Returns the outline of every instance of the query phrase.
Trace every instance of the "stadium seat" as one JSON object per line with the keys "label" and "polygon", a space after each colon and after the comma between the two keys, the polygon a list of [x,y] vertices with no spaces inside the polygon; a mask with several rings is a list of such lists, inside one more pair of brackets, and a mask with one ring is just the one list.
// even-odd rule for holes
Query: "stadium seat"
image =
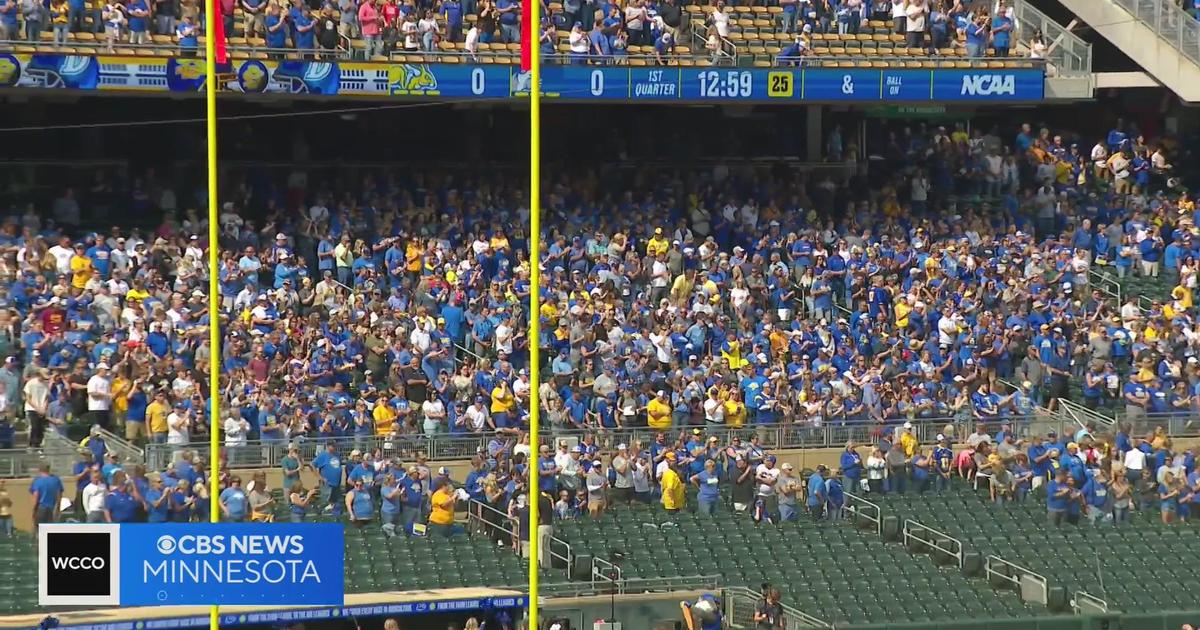
{"label": "stadium seat", "polygon": [[[987,585],[968,583],[951,570],[932,568],[919,574],[920,591],[944,594],[946,602],[928,603],[926,598],[912,597],[915,585],[910,579],[912,560],[900,546],[886,545],[873,535],[861,533],[844,524],[807,522],[757,525],[745,517],[736,518],[724,511],[714,519],[684,512],[669,517],[658,511],[637,507],[628,515],[624,507],[597,520],[587,519],[560,525],[555,531],[578,552],[605,558],[614,550],[625,554],[624,572],[652,578],[664,573],[675,575],[722,575],[728,583],[756,588],[765,580],[783,589],[785,602],[829,621],[886,621],[950,619],[966,610],[985,608],[1006,616],[1031,615],[1037,612],[1012,596],[995,594]],[[811,584],[822,584],[824,588],[813,591]],[[780,545],[781,536],[790,542]]]}

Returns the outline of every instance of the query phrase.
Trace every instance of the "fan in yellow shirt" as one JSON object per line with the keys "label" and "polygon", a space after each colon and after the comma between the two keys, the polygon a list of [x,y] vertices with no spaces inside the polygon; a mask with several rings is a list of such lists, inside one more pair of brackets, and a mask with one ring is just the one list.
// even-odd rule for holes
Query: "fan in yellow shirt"
{"label": "fan in yellow shirt", "polygon": [[910,459],[916,455],[919,445],[918,441],[913,432],[913,428],[911,422],[906,422],[904,426],[903,431],[900,437],[899,444],[905,454],[906,457]]}
{"label": "fan in yellow shirt", "polygon": [[647,424],[650,429],[665,430],[670,429],[671,425],[671,406],[667,399],[665,390],[659,390],[655,398],[651,399],[647,405]]}
{"label": "fan in yellow shirt", "polygon": [[135,286],[128,290],[125,296],[126,301],[129,302],[140,303],[149,297],[151,295],[145,289],[135,284]]}
{"label": "fan in yellow shirt", "polygon": [[670,247],[670,243],[663,234],[663,229],[659,226],[655,231],[654,237],[649,240],[647,244],[647,255],[653,258],[662,254],[666,254]]}
{"label": "fan in yellow shirt", "polygon": [[149,404],[146,411],[146,416],[147,426],[152,436],[160,435],[164,441],[169,430],[167,419],[172,410],[171,405],[166,399],[164,393],[160,392],[156,394],[154,401]]}
{"label": "fan in yellow shirt", "polygon": [[378,436],[385,436],[391,433],[397,414],[390,404],[384,398],[380,398],[376,403],[372,413],[372,417],[374,422],[375,434]]}
{"label": "fan in yellow shirt", "polygon": [[677,512],[683,508],[685,503],[685,497],[683,484],[679,474],[675,471],[674,466],[676,457],[674,451],[668,451],[665,455],[668,466],[664,471],[660,481],[660,486],[662,494],[662,506],[669,512]]}
{"label": "fan in yellow shirt", "polygon": [[676,277],[673,283],[670,291],[671,299],[678,304],[684,304],[690,298],[693,293],[695,285],[695,272],[691,269]]}
{"label": "fan in yellow shirt", "polygon": [[93,268],[92,260],[84,254],[82,245],[77,245],[75,253],[70,260],[70,265],[72,273],[72,286],[76,289],[83,290],[91,276]]}
{"label": "fan in yellow shirt", "polygon": [[902,299],[897,301],[894,307],[895,320],[897,329],[904,329],[908,327],[909,319],[909,315],[913,309],[906,299]]}
{"label": "fan in yellow shirt", "polygon": [[560,316],[560,311],[557,305],[552,299],[544,299],[539,309],[540,315],[543,321],[557,321]]}
{"label": "fan in yellow shirt", "polygon": [[744,366],[748,364],[747,360],[743,359],[740,347],[740,341],[734,338],[734,335],[731,333],[721,349],[720,354],[721,358],[727,361],[731,370],[739,370]]}
{"label": "fan in yellow shirt", "polygon": [[451,536],[454,523],[455,504],[456,500],[454,485],[450,482],[446,482],[436,491],[432,494],[430,502],[431,510],[428,522],[432,533],[436,533],[446,536]]}
{"label": "fan in yellow shirt", "polygon": [[734,428],[739,428],[744,425],[747,415],[747,411],[743,401],[736,396],[731,396],[724,402],[725,412],[724,418],[727,425]]}
{"label": "fan in yellow shirt", "polygon": [[406,271],[412,274],[420,273],[422,267],[421,258],[423,251],[421,246],[418,240],[414,239],[407,243],[405,256],[406,262]]}
{"label": "fan in yellow shirt", "polygon": [[492,414],[503,413],[507,414],[512,412],[515,407],[515,398],[507,383],[502,380],[498,381],[491,393],[491,401],[490,410]]}

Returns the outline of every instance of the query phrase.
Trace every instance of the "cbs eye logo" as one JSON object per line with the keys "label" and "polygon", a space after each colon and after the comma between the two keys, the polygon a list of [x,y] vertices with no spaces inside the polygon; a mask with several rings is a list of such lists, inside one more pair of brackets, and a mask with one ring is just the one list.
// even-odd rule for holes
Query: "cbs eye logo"
{"label": "cbs eye logo", "polygon": [[107,605],[119,603],[119,528],[114,525],[40,525],[39,530],[39,605]]}
{"label": "cbs eye logo", "polygon": [[159,552],[164,555],[168,555],[174,552],[177,548],[177,544],[174,538],[168,535],[162,535],[156,542],[156,547]]}

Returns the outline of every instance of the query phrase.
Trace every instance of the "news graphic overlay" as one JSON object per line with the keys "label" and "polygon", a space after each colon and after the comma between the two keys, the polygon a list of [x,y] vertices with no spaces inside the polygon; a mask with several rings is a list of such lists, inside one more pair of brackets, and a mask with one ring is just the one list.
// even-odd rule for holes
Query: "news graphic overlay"
{"label": "news graphic overlay", "polygon": [[119,552],[120,526],[104,524],[41,524],[38,531],[39,575],[39,606],[120,605],[120,556]]}
{"label": "news graphic overlay", "polygon": [[121,605],[342,605],[344,593],[343,529],[340,524],[327,523],[223,524],[147,524],[122,526]]}
{"label": "news graphic overlay", "polygon": [[[343,526],[332,523],[242,524],[164,523],[150,524],[42,526],[40,604],[45,605],[108,605],[135,606],[176,605],[268,605],[341,606],[344,602]],[[107,542],[104,555],[96,550]]]}

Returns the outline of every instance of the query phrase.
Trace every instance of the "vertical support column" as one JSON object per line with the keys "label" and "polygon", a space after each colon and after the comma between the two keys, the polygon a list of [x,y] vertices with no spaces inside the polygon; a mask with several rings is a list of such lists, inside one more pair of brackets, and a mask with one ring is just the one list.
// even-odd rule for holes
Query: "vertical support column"
{"label": "vertical support column", "polygon": [[813,105],[806,108],[806,143],[805,160],[811,162],[819,162],[823,160],[822,149],[823,142],[822,119],[822,106],[818,105]]}

